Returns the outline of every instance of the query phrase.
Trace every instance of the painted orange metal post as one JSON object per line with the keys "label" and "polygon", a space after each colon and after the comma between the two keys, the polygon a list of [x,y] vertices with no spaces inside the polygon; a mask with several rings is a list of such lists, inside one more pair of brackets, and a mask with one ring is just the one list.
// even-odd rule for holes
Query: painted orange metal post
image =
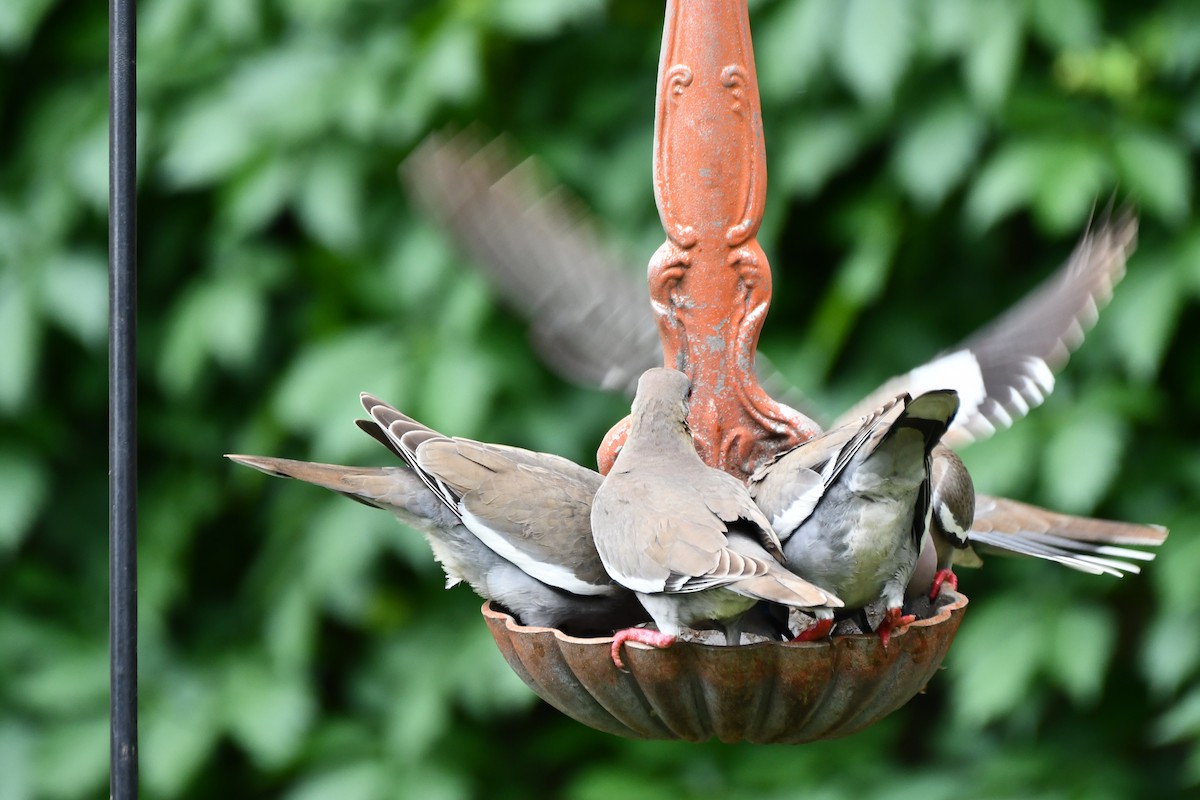
{"label": "painted orange metal post", "polygon": [[[689,421],[700,456],[708,463],[743,479],[778,451],[809,438],[819,429],[809,418],[769,397],[756,380],[754,365],[757,342],[771,298],[770,266],[756,239],[764,208],[766,175],[761,112],[746,0],[668,0],[659,68],[654,145],[654,183],[656,200],[667,239],[649,263],[649,289],[663,344],[665,366],[683,370],[694,382]],[[628,430],[627,417],[608,432],[597,456],[602,472],[607,472]]]}

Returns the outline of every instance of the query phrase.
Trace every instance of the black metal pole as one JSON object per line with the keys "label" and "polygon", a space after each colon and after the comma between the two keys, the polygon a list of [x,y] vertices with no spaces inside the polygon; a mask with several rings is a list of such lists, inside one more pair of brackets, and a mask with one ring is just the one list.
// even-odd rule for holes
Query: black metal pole
{"label": "black metal pole", "polygon": [[135,51],[136,45],[135,0],[110,0],[109,16],[110,142],[109,248],[110,295],[109,300],[109,418],[110,674],[110,753],[111,763],[110,796],[115,800],[133,800],[138,794],[137,702],[136,511],[137,507],[136,280],[136,82]]}

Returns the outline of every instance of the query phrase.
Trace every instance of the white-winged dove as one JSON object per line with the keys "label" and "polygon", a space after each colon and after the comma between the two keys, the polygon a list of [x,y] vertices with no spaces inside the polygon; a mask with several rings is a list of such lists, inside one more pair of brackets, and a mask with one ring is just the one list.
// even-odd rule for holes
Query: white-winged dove
{"label": "white-winged dove", "polygon": [[[662,363],[661,348],[642,280],[613,257],[578,201],[560,186],[549,189],[532,158],[515,168],[499,142],[483,148],[465,134],[457,138],[431,137],[406,161],[404,173],[408,187],[430,213],[446,225],[510,303],[530,320],[533,345],[548,363],[566,377],[583,384],[632,393],[637,377],[647,368]],[[1107,212],[1087,229],[1064,266],[1004,314],[931,361],[889,381],[847,411],[830,428],[852,425],[893,396],[947,387],[959,390],[962,407],[943,443],[956,447],[1005,427],[1041,403],[1054,387],[1054,372],[1060,370],[1120,281],[1136,239],[1137,219],[1128,211],[1115,215]],[[973,499],[963,493],[970,476],[945,458],[950,451],[939,447],[935,452],[934,505],[952,517],[934,520],[931,533],[944,556],[959,564],[971,563],[953,529],[970,519]],[[1096,546],[1122,543],[1104,537],[1117,532],[1088,526],[1091,520],[1046,512],[1044,522],[1057,536],[1087,535]],[[760,380],[770,392],[817,418],[802,395],[759,355],[756,359]],[[1032,507],[1022,506],[1021,518],[1002,519],[1010,507],[1002,504],[990,511],[988,524],[1007,529],[1024,524]],[[936,596],[942,580],[956,581],[947,563],[935,585],[930,572],[918,572],[918,581]],[[1160,536],[1137,541],[1148,546],[1161,542],[1166,532],[1148,525],[1140,528]],[[997,553],[1020,552],[1019,547],[997,545]],[[1056,554],[1040,556],[1071,566]],[[995,498],[979,497],[981,507]],[[939,560],[931,550],[926,560]]]}
{"label": "white-winged dove", "polygon": [[833,594],[785,570],[779,539],[743,484],[733,476],[705,465],[696,453],[687,422],[690,381],[681,371],[655,367],[642,375],[632,407],[628,438],[596,495],[591,514],[593,537],[606,570],[617,582],[636,593],[658,627],[658,633],[638,628],[617,633],[612,648],[613,662],[623,668],[619,647],[627,640],[663,647],[671,645],[683,628],[711,622],[724,628],[727,644],[740,643],[739,618],[761,599],[800,609],[835,608],[842,602]]}
{"label": "white-winged dove", "polygon": [[1154,553],[1132,548],[1162,545],[1168,535],[1167,529],[1161,526],[1127,523],[1067,515],[1006,498],[975,494],[974,499],[974,519],[963,547],[938,546],[937,540],[929,542],[923,550],[909,587],[909,597],[929,591],[934,597],[940,587],[939,579],[952,566],[978,567],[983,563],[980,555],[1022,556],[1051,561],[1081,572],[1117,576],[1140,573],[1140,566],[1133,562],[1154,560]]}
{"label": "white-winged dove", "polygon": [[[750,492],[782,541],[788,567],[801,576],[837,593],[846,606],[844,613],[853,611],[862,630],[870,630],[864,608],[882,597],[886,613],[877,630],[885,648],[893,630],[909,625],[915,618],[902,613],[905,592],[930,525],[931,505],[931,454],[954,417],[959,402],[953,390],[930,391],[912,399],[906,394],[889,401],[859,424],[839,427],[781,454],[750,477]],[[820,609],[817,624],[800,634],[804,642],[826,635],[832,628],[834,613]]]}
{"label": "white-winged dove", "polygon": [[554,455],[442,436],[366,393],[360,397],[371,419],[358,421],[359,426],[404,460],[408,467],[361,468],[241,455],[227,456],[235,461],[273,475],[295,478],[327,488],[369,505],[387,510],[423,534],[447,575],[448,586],[465,580],[481,597],[501,603],[526,625],[553,627],[579,633],[607,633],[646,621],[647,616],[634,596],[608,578],[591,539],[589,520],[592,498],[602,479],[598,473]]}

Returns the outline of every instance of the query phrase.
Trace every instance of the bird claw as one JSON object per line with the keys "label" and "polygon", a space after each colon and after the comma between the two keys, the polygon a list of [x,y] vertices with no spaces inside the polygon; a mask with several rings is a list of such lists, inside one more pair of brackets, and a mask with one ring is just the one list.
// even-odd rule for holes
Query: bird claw
{"label": "bird claw", "polygon": [[889,608],[877,629],[881,644],[886,651],[893,631],[901,632],[910,625],[916,621],[916,615],[904,615],[899,608]]}
{"label": "bird claw", "polygon": [[952,589],[957,590],[958,586],[958,580],[956,575],[951,568],[946,568],[938,571],[933,578],[929,599],[935,602],[941,591],[943,585],[949,585]]}
{"label": "bird claw", "polygon": [[615,633],[611,647],[611,655],[614,665],[623,672],[629,672],[622,659],[620,651],[623,644],[628,641],[633,641],[659,648],[669,647],[675,643],[676,636],[644,628],[628,628]]}
{"label": "bird claw", "polygon": [[810,642],[828,638],[834,626],[834,619],[817,619],[813,625],[800,632],[796,637],[791,640],[794,642]]}

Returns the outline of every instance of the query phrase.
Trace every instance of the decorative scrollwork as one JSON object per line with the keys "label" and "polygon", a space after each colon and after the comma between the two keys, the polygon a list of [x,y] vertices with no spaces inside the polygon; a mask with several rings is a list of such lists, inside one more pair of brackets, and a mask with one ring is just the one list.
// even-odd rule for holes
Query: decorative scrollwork
{"label": "decorative scrollwork", "polygon": [[691,68],[685,64],[675,64],[667,70],[664,76],[664,85],[670,95],[678,97],[683,94],[684,90],[693,83],[694,78],[694,74]]}
{"label": "decorative scrollwork", "polygon": [[731,64],[722,69],[720,77],[722,85],[729,89],[731,98],[730,107],[734,113],[741,115],[745,109],[743,104],[744,96],[744,89],[748,81],[745,68],[737,64]]}

